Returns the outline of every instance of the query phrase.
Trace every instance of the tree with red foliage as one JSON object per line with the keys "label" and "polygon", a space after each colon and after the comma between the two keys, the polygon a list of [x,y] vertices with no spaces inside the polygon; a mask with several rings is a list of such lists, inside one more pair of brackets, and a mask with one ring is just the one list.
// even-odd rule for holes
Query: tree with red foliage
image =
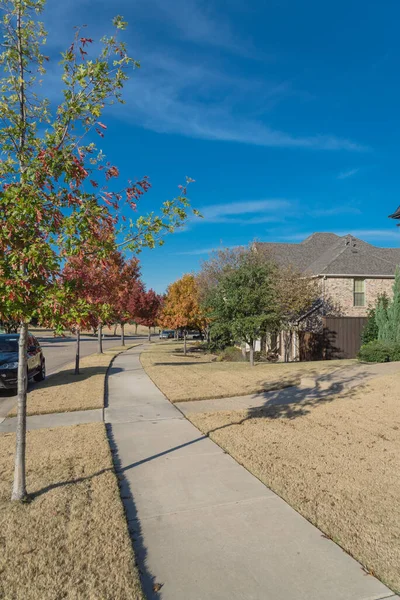
{"label": "tree with red foliage", "polygon": [[140,278],[140,270],[138,258],[134,257],[122,264],[119,276],[114,288],[113,299],[112,303],[114,322],[120,323],[121,329],[121,345],[125,346],[124,328],[126,324],[135,320],[139,314],[141,306],[141,299],[145,289],[143,283]]}
{"label": "tree with red foliage", "polygon": [[46,326],[52,327],[56,331],[61,333],[66,329],[72,330],[76,337],[75,366],[75,374],[79,376],[80,370],[80,340],[81,330],[91,327],[93,320],[93,307],[83,295],[79,279],[69,279],[61,276],[57,278],[52,287],[48,292],[40,310],[41,319],[41,323]]}
{"label": "tree with red foliage", "polygon": [[[79,338],[79,332],[83,327],[96,329],[98,334],[98,352],[102,354],[102,327],[111,323],[114,319],[117,308],[118,292],[121,285],[121,274],[125,267],[125,260],[120,252],[114,251],[105,258],[100,258],[95,256],[91,258],[82,253],[76,256],[69,257],[64,267],[61,278],[62,283],[68,292],[64,301],[68,300],[66,311],[60,306],[60,313],[64,314],[64,326],[73,329]],[[80,315],[79,306],[83,314]],[[78,365],[76,372],[80,371]]]}
{"label": "tree with red foliage", "polygon": [[149,328],[148,335],[148,341],[151,342],[151,327],[155,327],[159,316],[162,305],[162,301],[163,297],[157,294],[153,289],[149,289],[147,292],[143,292],[140,298],[139,323]]}
{"label": "tree with red foliage", "polygon": [[[117,186],[118,167],[104,160],[104,154],[96,148],[95,138],[103,138],[107,127],[100,119],[105,107],[123,102],[122,90],[130,69],[141,66],[129,56],[124,42],[118,39],[118,32],[127,26],[120,15],[113,20],[116,33],[102,39],[98,56],[89,57],[89,48],[97,48],[90,37],[82,37],[82,29],[76,28],[73,42],[62,55],[62,102],[52,112],[52,103],[39,95],[42,88],[36,82],[45,76],[45,64],[49,59],[41,50],[47,34],[38,16],[44,9],[45,0],[2,0],[3,15],[0,25],[3,42],[0,60],[2,67],[0,78],[0,142],[2,153],[0,164],[0,315],[1,321],[18,321],[20,325],[18,373],[18,401],[15,472],[12,500],[26,499],[25,464],[27,380],[27,346],[28,324],[33,317],[37,317],[67,257],[80,253],[84,245],[89,246],[92,256],[104,257],[118,245],[135,251],[162,243],[163,234],[172,232],[187,220],[189,208],[185,187],[181,186],[178,198],[163,203],[159,214],[154,213],[127,220],[124,214],[136,209],[140,199],[150,186],[148,178],[133,179],[124,186]],[[126,221],[128,225],[117,245],[116,237]]]}

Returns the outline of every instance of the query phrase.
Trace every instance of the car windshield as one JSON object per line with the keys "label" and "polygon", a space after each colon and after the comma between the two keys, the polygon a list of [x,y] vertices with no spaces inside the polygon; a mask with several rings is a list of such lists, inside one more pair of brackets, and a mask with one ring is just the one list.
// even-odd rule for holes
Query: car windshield
{"label": "car windshield", "polygon": [[18,341],[15,337],[15,339],[6,339],[0,340],[0,353],[18,352]]}

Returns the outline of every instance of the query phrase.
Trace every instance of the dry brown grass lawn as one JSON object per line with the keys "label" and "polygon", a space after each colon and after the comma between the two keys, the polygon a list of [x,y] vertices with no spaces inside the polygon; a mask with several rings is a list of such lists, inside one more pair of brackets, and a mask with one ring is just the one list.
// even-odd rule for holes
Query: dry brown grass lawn
{"label": "dry brown grass lawn", "polygon": [[155,344],[147,351],[141,353],[141,362],[147,373],[171,402],[219,398],[246,395],[285,387],[298,384],[302,376],[307,375],[311,376],[326,373],[356,362],[352,360],[338,360],[314,362],[267,364],[262,362],[253,367],[244,362],[215,362],[215,355],[191,352],[185,357],[182,352],[182,342],[165,342]]}
{"label": "dry brown grass lawn", "polygon": [[[104,407],[104,388],[106,372],[114,356],[123,351],[135,346],[134,344],[105,350],[104,354],[93,354],[80,359],[80,375],[74,375],[74,365],[68,366],[60,372],[50,376],[43,383],[37,384],[29,391],[27,403],[27,415],[33,415],[94,409]],[[7,416],[11,417],[17,414],[16,406]]]}
{"label": "dry brown grass lawn", "polygon": [[189,415],[190,420],[249,470],[327,535],[332,538],[395,591],[400,591],[400,384],[400,374],[372,380],[368,385],[343,396],[288,411],[288,407],[232,412],[223,412]]}
{"label": "dry brown grass lawn", "polygon": [[27,433],[27,486],[34,499],[28,504],[10,502],[15,434],[0,434],[0,598],[7,600],[143,600],[138,574],[134,565],[134,558],[105,431],[103,423],[32,431]]}

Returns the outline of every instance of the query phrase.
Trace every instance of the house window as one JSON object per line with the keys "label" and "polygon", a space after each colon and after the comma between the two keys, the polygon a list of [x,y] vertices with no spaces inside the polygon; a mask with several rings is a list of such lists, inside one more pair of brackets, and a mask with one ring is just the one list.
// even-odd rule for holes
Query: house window
{"label": "house window", "polygon": [[360,307],[364,307],[365,305],[365,280],[363,279],[354,279],[354,306]]}

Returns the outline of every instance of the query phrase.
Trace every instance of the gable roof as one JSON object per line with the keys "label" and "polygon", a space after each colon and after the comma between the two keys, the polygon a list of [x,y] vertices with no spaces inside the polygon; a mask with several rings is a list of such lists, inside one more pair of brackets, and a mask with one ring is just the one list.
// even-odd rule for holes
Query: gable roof
{"label": "gable roof", "polygon": [[290,265],[302,272],[312,275],[327,275],[394,276],[396,266],[400,264],[400,248],[382,248],[374,246],[349,234],[344,236],[339,236],[332,233],[314,233],[299,244],[279,243],[256,243],[256,248],[261,247],[268,252],[277,263],[286,266]]}

